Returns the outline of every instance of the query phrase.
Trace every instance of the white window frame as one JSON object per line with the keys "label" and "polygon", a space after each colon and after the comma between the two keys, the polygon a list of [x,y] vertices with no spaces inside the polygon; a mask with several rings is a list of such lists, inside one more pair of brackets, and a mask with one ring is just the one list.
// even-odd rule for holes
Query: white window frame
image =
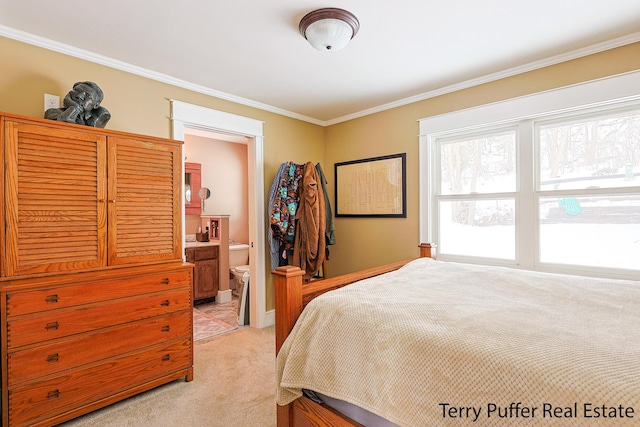
{"label": "white window frame", "polygon": [[[534,121],[548,117],[595,108],[605,108],[640,101],[640,70],[584,83],[436,116],[419,120],[420,128],[419,144],[420,172],[420,241],[438,243],[436,203],[435,197],[439,183],[433,165],[437,164],[436,139],[460,133],[476,132],[503,127],[516,126],[525,131],[518,132],[517,157],[517,183],[516,208],[519,213],[516,219],[516,238],[515,261],[440,255],[439,259],[508,266],[526,269],[620,278],[637,278],[637,271],[543,264],[538,261],[538,213],[536,175],[537,158],[534,149]],[[526,228],[521,224],[534,225]]]}
{"label": "white window frame", "polygon": [[[467,201],[497,200],[504,199],[513,200],[517,210],[520,195],[519,188],[519,167],[516,166],[515,187],[513,191],[496,192],[488,193],[481,192],[477,193],[445,194],[440,194],[439,190],[442,184],[440,180],[440,174],[433,174],[434,183],[432,196],[433,216],[434,220],[433,227],[433,235],[436,241],[440,241],[439,228],[440,230],[439,217],[437,213],[439,201],[456,201],[463,200]],[[519,159],[519,147],[518,140],[520,132],[518,124],[509,123],[496,126],[489,126],[462,132],[458,131],[442,133],[432,137],[433,143],[433,161],[432,165],[440,164],[439,160],[441,156],[439,140],[443,140],[444,143],[462,138],[469,139],[479,138],[509,131],[515,132],[515,160]],[[485,263],[490,262],[494,264],[507,265],[515,265],[518,255],[516,246],[515,256],[515,260],[475,257],[476,260],[481,260]],[[460,261],[467,260],[468,257],[464,256],[449,255],[445,257],[451,260]],[[435,172],[435,168],[430,165],[430,169]]]}

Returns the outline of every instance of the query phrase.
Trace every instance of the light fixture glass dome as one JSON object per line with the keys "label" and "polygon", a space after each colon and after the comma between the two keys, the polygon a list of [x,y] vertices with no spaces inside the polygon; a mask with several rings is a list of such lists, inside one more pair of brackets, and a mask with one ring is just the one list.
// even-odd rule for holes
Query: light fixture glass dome
{"label": "light fixture glass dome", "polygon": [[345,22],[338,19],[323,19],[315,22],[309,25],[305,33],[306,38],[314,48],[321,51],[330,50],[335,51],[344,48],[353,36],[353,31],[350,25]]}
{"label": "light fixture glass dome", "polygon": [[335,51],[344,48],[348,43],[356,34],[359,28],[359,22],[355,16],[346,10],[335,8],[326,8],[311,12],[304,16],[300,22],[299,27],[300,32],[309,42],[316,49],[322,51]]}

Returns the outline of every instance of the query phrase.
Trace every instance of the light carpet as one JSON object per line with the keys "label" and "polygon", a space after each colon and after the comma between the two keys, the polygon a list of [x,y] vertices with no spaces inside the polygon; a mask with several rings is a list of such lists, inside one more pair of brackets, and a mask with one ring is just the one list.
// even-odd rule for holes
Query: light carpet
{"label": "light carpet", "polygon": [[208,340],[194,343],[194,380],[188,383],[180,379],[60,425],[66,427],[239,427],[272,427],[276,425],[275,382],[275,328],[271,326],[265,329],[243,328],[233,332],[216,336]]}
{"label": "light carpet", "polygon": [[199,341],[207,339],[217,335],[222,334],[237,329],[238,325],[232,325],[221,320],[207,313],[196,308],[193,308],[193,321],[194,341]]}

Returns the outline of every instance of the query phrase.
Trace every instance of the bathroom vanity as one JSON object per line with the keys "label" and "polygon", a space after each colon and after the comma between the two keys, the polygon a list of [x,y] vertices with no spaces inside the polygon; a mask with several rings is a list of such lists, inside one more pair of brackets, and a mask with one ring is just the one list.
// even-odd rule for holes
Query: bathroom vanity
{"label": "bathroom vanity", "polygon": [[194,301],[207,298],[216,297],[219,289],[219,279],[220,273],[219,264],[220,244],[215,242],[187,242],[185,251],[186,261],[194,264],[193,291],[193,297]]}
{"label": "bathroom vanity", "polygon": [[203,230],[208,230],[209,234],[209,241],[215,243],[219,244],[219,286],[216,298],[216,303],[226,303],[232,301],[232,292],[229,283],[229,245],[230,241],[229,234],[229,215],[203,215],[201,217],[201,226]]}

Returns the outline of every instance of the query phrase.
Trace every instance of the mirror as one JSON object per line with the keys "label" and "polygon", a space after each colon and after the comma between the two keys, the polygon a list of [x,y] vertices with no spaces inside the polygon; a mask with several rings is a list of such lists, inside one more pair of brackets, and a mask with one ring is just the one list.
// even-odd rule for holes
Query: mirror
{"label": "mirror", "polygon": [[185,173],[185,200],[186,204],[188,204],[192,203],[191,179],[191,173]]}
{"label": "mirror", "polygon": [[209,198],[211,194],[210,190],[206,187],[201,187],[198,192],[199,197],[202,201],[202,212],[204,212],[205,204],[205,200]]}
{"label": "mirror", "polygon": [[206,187],[201,187],[198,193],[198,194],[201,199],[205,200],[209,198],[211,194],[210,190]]}

